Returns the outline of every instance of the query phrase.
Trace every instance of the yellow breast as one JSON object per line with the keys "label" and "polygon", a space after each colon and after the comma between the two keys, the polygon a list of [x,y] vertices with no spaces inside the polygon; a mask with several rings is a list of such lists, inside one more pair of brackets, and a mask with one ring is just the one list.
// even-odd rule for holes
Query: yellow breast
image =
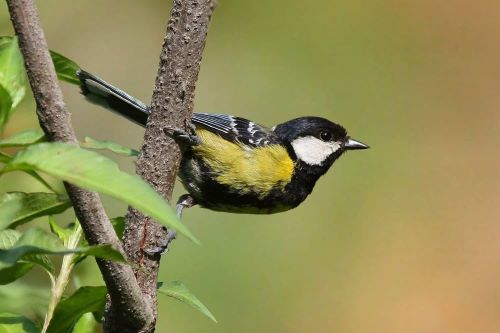
{"label": "yellow breast", "polygon": [[219,182],[237,190],[243,193],[255,192],[264,197],[273,187],[277,186],[283,188],[291,181],[294,169],[294,163],[285,148],[279,145],[274,144],[255,148],[240,144],[229,142],[218,135],[203,129],[197,129],[196,132],[202,143],[192,147],[193,153],[202,158],[214,173],[215,179]]}

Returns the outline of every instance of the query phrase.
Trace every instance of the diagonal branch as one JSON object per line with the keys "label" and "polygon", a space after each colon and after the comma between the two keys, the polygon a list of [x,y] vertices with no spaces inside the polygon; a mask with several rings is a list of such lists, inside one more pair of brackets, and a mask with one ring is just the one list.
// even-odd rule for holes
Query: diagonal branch
{"label": "diagonal branch", "polygon": [[[78,143],[70,121],[70,114],[66,109],[42,28],[40,24],[36,5],[33,0],[7,0],[9,10],[15,31],[18,37],[30,84],[36,101],[38,118],[41,126],[50,141],[61,141],[77,145]],[[104,279],[115,310],[120,312],[123,326],[135,332],[145,326],[151,325],[153,321],[152,310],[145,301],[131,267],[127,265],[97,259],[98,264]],[[120,242],[109,221],[98,195],[66,183],[66,188],[74,207],[75,211],[84,231],[86,238],[90,244],[111,244],[123,252]]]}
{"label": "diagonal branch", "polygon": [[[167,128],[178,128],[185,129],[192,116],[194,93],[209,24],[215,5],[215,0],[174,0],[171,17],[168,23],[166,36],[163,43],[158,72],[152,99],[152,111],[147,123],[141,155],[137,163],[137,173],[154,187],[165,199],[170,200],[181,155],[178,145],[164,134],[163,129]],[[156,285],[160,259],[159,256],[149,256],[144,253],[144,249],[159,247],[167,232],[158,224],[134,209],[129,209],[124,240],[124,246],[128,257],[140,266],[141,270],[136,271],[136,276],[143,293],[148,297],[156,313]]]}

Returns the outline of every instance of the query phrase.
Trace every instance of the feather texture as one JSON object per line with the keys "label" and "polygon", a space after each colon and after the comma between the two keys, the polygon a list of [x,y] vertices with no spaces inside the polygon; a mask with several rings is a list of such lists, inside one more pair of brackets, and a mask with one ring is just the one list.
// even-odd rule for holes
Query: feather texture
{"label": "feather texture", "polygon": [[206,130],[201,129],[196,132],[202,143],[191,148],[196,156],[201,156],[204,163],[208,165],[219,183],[230,186],[234,190],[244,194],[251,193],[264,196],[268,194],[271,189],[277,187],[283,189],[291,180],[294,170],[294,163],[287,151],[283,146],[273,144],[248,150],[242,149],[241,144],[233,143],[229,143],[218,135]]}
{"label": "feather texture", "polygon": [[242,144],[253,147],[261,147],[270,144],[280,144],[281,140],[277,137],[273,131],[260,125],[246,119],[229,115],[201,113],[194,113],[192,119],[192,123],[218,135],[229,141]]}

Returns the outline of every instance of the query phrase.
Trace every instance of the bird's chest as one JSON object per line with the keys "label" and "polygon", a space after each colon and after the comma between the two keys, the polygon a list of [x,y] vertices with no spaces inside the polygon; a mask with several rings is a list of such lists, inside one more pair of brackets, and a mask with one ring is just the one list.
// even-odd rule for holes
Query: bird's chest
{"label": "bird's chest", "polygon": [[284,148],[279,146],[265,148],[243,149],[234,144],[231,145],[211,145],[194,147],[184,155],[181,165],[179,176],[186,190],[203,206],[215,210],[240,213],[267,214],[281,212],[293,208],[305,198],[300,198],[294,193],[287,192],[287,187],[292,180],[294,171],[294,163]]}

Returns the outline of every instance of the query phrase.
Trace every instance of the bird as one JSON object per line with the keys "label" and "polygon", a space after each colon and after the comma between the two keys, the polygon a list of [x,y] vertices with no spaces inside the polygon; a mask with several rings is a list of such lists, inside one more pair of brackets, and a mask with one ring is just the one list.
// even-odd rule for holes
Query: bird
{"label": "bird", "polygon": [[[172,136],[182,147],[183,153],[178,174],[181,182],[188,193],[180,197],[177,203],[177,213],[180,218],[183,209],[197,205],[212,210],[233,213],[262,214],[272,214],[286,211],[295,208],[305,200],[312,191],[316,183],[346,151],[366,149],[370,146],[350,137],[344,127],[327,119],[314,116],[301,117],[286,121],[271,128],[266,127],[247,119],[233,115],[202,113],[194,112],[188,131],[166,128],[165,133]],[[144,127],[151,110],[147,105],[89,72],[80,69],[77,73],[82,94],[91,102],[105,107]]]}

